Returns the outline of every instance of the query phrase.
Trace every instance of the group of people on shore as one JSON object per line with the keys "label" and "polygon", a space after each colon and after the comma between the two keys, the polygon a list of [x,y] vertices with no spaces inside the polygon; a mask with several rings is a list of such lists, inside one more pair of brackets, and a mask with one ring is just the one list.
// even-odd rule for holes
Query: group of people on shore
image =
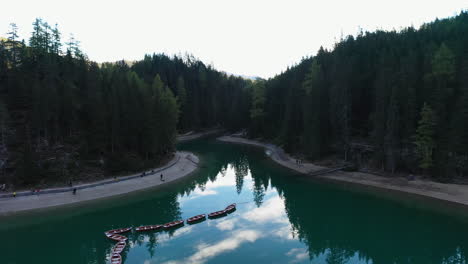
{"label": "group of people on shore", "polygon": [[295,159],[297,165],[302,165],[302,163],[303,163],[301,159]]}
{"label": "group of people on shore", "polygon": [[[144,172],[139,176],[142,177],[143,177],[147,175],[146,172]],[[160,175],[160,180],[163,181],[164,181],[162,172]],[[154,169],[152,169],[150,174],[154,174]]]}

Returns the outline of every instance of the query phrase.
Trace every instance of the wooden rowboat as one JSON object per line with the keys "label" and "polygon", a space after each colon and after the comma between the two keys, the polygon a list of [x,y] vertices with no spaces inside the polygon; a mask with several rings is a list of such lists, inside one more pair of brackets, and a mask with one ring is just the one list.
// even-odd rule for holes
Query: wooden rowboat
{"label": "wooden rowboat", "polygon": [[227,214],[226,210],[223,210],[219,211],[213,212],[207,215],[209,216],[207,217],[211,218],[215,218],[225,216]]}
{"label": "wooden rowboat", "polygon": [[176,227],[181,226],[185,223],[184,222],[183,220],[177,220],[179,221],[175,221],[164,224],[163,227],[166,229],[172,228]]}
{"label": "wooden rowboat", "polygon": [[140,232],[154,230],[158,230],[162,228],[164,226],[162,225],[150,225],[146,226],[141,226],[136,228],[135,230]]}
{"label": "wooden rowboat", "polygon": [[122,262],[122,258],[120,254],[113,254],[111,257],[111,264],[121,264]]}
{"label": "wooden rowboat", "polygon": [[128,238],[124,236],[117,234],[113,234],[108,236],[106,236],[110,239],[117,241],[126,241]]}
{"label": "wooden rowboat", "polygon": [[196,215],[198,216],[191,217],[187,219],[187,223],[189,223],[189,224],[204,220],[206,219],[206,215],[204,214],[200,214],[202,215]]}
{"label": "wooden rowboat", "polygon": [[232,204],[227,206],[225,210],[227,213],[231,213],[235,211],[236,209],[236,204],[234,203]]}
{"label": "wooden rowboat", "polygon": [[132,229],[130,228],[118,228],[120,229],[116,229],[110,230],[105,232],[106,236],[108,236],[114,234],[119,234],[128,232]]}
{"label": "wooden rowboat", "polygon": [[126,242],[124,241],[119,241],[115,246],[113,249],[112,253],[113,255],[118,254],[119,254],[123,251],[126,246]]}

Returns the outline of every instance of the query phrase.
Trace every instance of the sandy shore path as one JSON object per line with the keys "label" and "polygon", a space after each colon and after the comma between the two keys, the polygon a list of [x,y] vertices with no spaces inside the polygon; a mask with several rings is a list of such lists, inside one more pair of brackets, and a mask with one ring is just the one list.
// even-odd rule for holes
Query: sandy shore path
{"label": "sandy shore path", "polygon": [[[124,194],[149,188],[174,181],[187,175],[194,171],[198,166],[199,161],[198,157],[189,152],[176,152],[173,159],[166,165],[160,168],[154,169],[155,173],[140,177],[142,174],[137,174],[121,177],[114,179],[79,185],[72,187],[78,189],[74,196],[71,191],[66,191],[47,193],[48,190],[43,190],[37,195],[27,195],[14,197],[0,198],[0,215],[12,214],[18,212],[36,209],[66,205]],[[163,173],[164,181],[159,178]]]}
{"label": "sandy shore path", "polygon": [[[410,181],[402,177],[397,177],[391,178],[379,176],[373,174],[358,172],[349,172],[337,171],[332,173],[316,176],[309,176],[332,181],[343,182],[365,186],[369,186],[382,189],[422,196],[456,204],[468,208],[468,185],[450,184],[446,184],[425,180],[418,179]],[[251,145],[265,148],[269,153],[270,157],[276,162],[281,165],[304,174],[316,172],[327,168],[308,163],[304,163],[300,165],[296,164],[295,159],[286,154],[283,150],[275,145],[238,137],[227,136],[223,136],[216,139],[225,142]]]}

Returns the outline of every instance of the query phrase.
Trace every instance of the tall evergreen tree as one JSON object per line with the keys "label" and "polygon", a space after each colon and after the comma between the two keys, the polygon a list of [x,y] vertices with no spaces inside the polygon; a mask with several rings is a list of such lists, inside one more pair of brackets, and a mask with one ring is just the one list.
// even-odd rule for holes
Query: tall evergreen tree
{"label": "tall evergreen tree", "polygon": [[304,104],[304,132],[303,136],[304,148],[304,152],[312,158],[317,158],[326,151],[328,138],[327,129],[328,125],[327,123],[328,115],[326,113],[328,106],[326,102],[328,99],[326,96],[325,77],[322,68],[317,59],[312,62],[310,72],[305,77],[303,84],[303,88],[305,91]]}
{"label": "tall evergreen tree", "polygon": [[54,27],[52,30],[52,37],[51,52],[55,54],[60,55],[62,51],[61,50],[62,45],[61,42],[61,34],[58,29],[58,25],[56,23]]}
{"label": "tall evergreen tree", "polygon": [[416,152],[419,158],[419,167],[426,170],[430,168],[434,165],[433,160],[433,154],[435,147],[434,135],[435,133],[434,129],[436,124],[434,112],[429,105],[425,103],[421,111],[421,118],[418,124],[414,141],[415,146],[416,144]]}
{"label": "tall evergreen tree", "polygon": [[186,113],[187,111],[187,92],[185,88],[185,85],[184,80],[182,76],[179,76],[177,80],[176,91],[177,89],[177,100],[179,105],[180,115],[180,124],[179,126],[183,132],[186,130],[188,126],[188,122]]}
{"label": "tall evergreen tree", "polygon": [[264,113],[265,95],[265,85],[263,81],[258,81],[253,83],[251,88],[252,92],[252,100],[250,112],[250,118],[252,127],[250,131],[252,134],[252,136],[257,136],[263,134],[264,125],[265,111]]}

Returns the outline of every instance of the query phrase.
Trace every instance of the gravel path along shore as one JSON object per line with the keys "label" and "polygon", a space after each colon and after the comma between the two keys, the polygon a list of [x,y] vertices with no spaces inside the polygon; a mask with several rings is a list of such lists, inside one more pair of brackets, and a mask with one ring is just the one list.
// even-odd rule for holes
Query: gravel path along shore
{"label": "gravel path along shore", "polygon": [[[38,194],[30,195],[23,194],[14,198],[7,194],[8,197],[0,198],[0,215],[12,214],[17,212],[66,205],[124,194],[153,187],[174,181],[187,175],[194,171],[198,167],[199,159],[193,153],[180,151],[175,153],[174,157],[167,165],[154,169],[154,173],[141,177],[141,173],[102,181],[69,187],[41,190]],[[77,188],[76,194],[71,193],[73,188]],[[164,182],[159,178],[162,173],[164,177]]]}
{"label": "gravel path along shore", "polygon": [[[402,177],[384,177],[368,173],[356,172],[349,172],[337,171],[332,173],[315,176],[309,176],[327,180],[356,184],[364,186],[369,186],[382,189],[400,192],[427,197],[447,202],[468,208],[468,185],[439,183],[428,180],[417,179],[410,181]],[[266,148],[270,153],[270,157],[279,164],[288,168],[304,174],[312,173],[316,171],[327,169],[326,167],[319,166],[309,163],[296,164],[295,159],[288,155],[279,147],[275,145],[239,137],[223,136],[216,139],[224,142],[251,145]]]}

